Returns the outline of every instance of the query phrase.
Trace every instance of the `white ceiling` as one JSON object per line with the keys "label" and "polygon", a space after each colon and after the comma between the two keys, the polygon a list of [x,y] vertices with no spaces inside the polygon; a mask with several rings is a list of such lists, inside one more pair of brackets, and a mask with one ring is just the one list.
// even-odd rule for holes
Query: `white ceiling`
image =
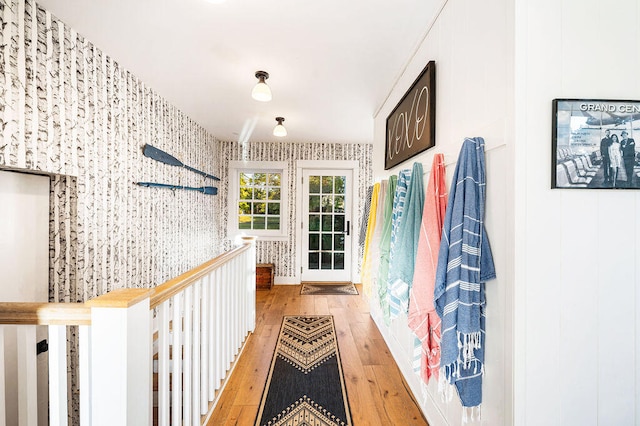
{"label": "white ceiling", "polygon": [[[372,142],[374,116],[423,38],[435,12],[435,0],[329,0],[313,1],[291,0],[228,0],[220,5],[202,0],[38,0],[39,4],[83,35],[165,98],[222,140],[317,142]],[[257,81],[253,74],[258,70],[265,70],[271,75],[267,81],[273,93],[273,100],[267,103],[257,102],[249,94]],[[272,136],[276,116],[283,116],[289,135],[283,139]]]}

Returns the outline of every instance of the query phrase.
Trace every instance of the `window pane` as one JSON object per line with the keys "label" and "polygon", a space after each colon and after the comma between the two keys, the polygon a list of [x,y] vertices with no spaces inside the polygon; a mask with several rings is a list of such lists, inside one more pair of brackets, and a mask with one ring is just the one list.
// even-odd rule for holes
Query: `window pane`
{"label": "window pane", "polygon": [[334,253],[334,270],[343,270],[344,268],[344,254],[342,253]]}
{"label": "window pane", "polygon": [[268,182],[269,186],[281,186],[281,178],[280,173],[269,173],[268,176]]}
{"label": "window pane", "polygon": [[320,229],[320,215],[309,215],[309,231],[319,231]]}
{"label": "window pane", "polygon": [[311,233],[313,234],[309,234],[309,250],[316,251],[320,249],[319,244],[319,234],[315,233]]}
{"label": "window pane", "polygon": [[313,194],[317,194],[320,193],[320,177],[318,176],[309,176],[309,193]]}
{"label": "window pane", "polygon": [[281,194],[280,189],[278,188],[269,188],[268,193],[268,199],[271,200],[280,200]]}
{"label": "window pane", "polygon": [[253,198],[253,192],[252,188],[240,187],[239,194],[240,199],[247,200],[249,200]]}
{"label": "window pane", "polygon": [[337,232],[344,232],[344,215],[335,215],[334,218],[334,231]]}
{"label": "window pane", "polygon": [[238,221],[238,225],[239,229],[251,229],[251,216],[244,215],[240,215]]}
{"label": "window pane", "polygon": [[345,209],[344,208],[344,196],[335,196],[334,201],[334,210],[335,212],[344,213]]}
{"label": "window pane", "polygon": [[335,234],[334,243],[334,251],[344,251],[344,248],[345,238],[344,234]]}
{"label": "window pane", "polygon": [[266,211],[266,203],[262,202],[257,202],[253,203],[253,213],[254,215],[258,214],[260,215],[264,215]]}
{"label": "window pane", "polygon": [[333,193],[333,177],[331,176],[323,176],[322,179],[322,193],[327,194]]}
{"label": "window pane", "polygon": [[253,221],[253,229],[257,229],[264,230],[266,221],[264,216],[254,216]]}
{"label": "window pane", "polygon": [[323,195],[322,198],[322,211],[325,212],[332,212],[333,210],[333,196],[331,195]]}
{"label": "window pane", "polygon": [[312,212],[320,212],[320,196],[314,195],[310,195],[309,198],[309,211]]}
{"label": "window pane", "polygon": [[279,215],[280,213],[280,203],[275,203],[269,202],[271,203],[267,203],[267,214],[272,215]]}
{"label": "window pane", "polygon": [[333,239],[333,235],[331,234],[322,234],[322,250],[326,250],[331,251],[332,249],[333,243],[332,245]]}
{"label": "window pane", "polygon": [[336,176],[335,179],[335,188],[334,192],[337,194],[344,194],[345,192],[345,185],[346,177],[344,176]]}
{"label": "window pane", "polygon": [[249,202],[239,202],[238,207],[238,213],[243,215],[247,215],[251,214],[251,203]]}
{"label": "window pane", "polygon": [[332,231],[332,222],[333,218],[332,215],[322,215],[322,231],[324,232],[328,232]]}
{"label": "window pane", "polygon": [[265,173],[255,173],[253,177],[254,186],[266,186],[266,182],[267,174]]}
{"label": "window pane", "polygon": [[316,253],[309,253],[309,269],[312,270],[318,270],[319,268],[319,253],[315,252]]}
{"label": "window pane", "polygon": [[249,173],[240,173],[240,186],[251,186],[253,183],[253,174]]}
{"label": "window pane", "polygon": [[266,200],[266,190],[261,188],[255,188],[254,191],[254,199],[257,200]]}
{"label": "window pane", "polygon": [[272,230],[276,230],[280,229],[280,217],[278,216],[267,216],[267,229]]}
{"label": "window pane", "polygon": [[331,253],[321,253],[322,257],[322,262],[321,269],[331,269],[331,261],[332,257]]}

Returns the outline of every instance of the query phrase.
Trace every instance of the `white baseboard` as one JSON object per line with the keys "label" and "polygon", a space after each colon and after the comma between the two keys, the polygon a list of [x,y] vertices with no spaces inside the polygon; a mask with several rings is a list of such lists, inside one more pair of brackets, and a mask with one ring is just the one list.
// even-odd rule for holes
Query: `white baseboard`
{"label": "white baseboard", "polygon": [[300,284],[300,282],[299,278],[295,277],[291,277],[275,276],[274,279],[274,285],[296,285]]}

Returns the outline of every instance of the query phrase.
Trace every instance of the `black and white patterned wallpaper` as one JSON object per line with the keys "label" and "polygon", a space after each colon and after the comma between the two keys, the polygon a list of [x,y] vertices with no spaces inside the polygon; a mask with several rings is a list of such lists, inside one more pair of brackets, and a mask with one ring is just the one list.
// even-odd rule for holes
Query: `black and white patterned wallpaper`
{"label": "black and white patterned wallpaper", "polygon": [[215,138],[84,38],[30,0],[2,0],[0,6],[0,167],[52,174],[51,192],[50,293],[52,301],[82,301],[119,287],[152,287],[209,259],[222,251],[215,225],[220,196],[209,196],[198,192],[139,187],[132,182],[146,181],[194,186],[212,186],[212,182],[185,170],[156,162],[142,155],[142,145],[148,143],[173,154],[187,164],[216,175]]}
{"label": "black and white patterned wallpaper", "polygon": [[[221,184],[226,186],[229,178],[228,161],[283,161],[288,162],[289,203],[288,207],[289,223],[295,223],[296,213],[296,184],[299,180],[296,175],[297,160],[346,160],[359,162],[359,180],[356,187],[355,202],[356,202],[354,223],[359,224],[364,212],[367,187],[372,184],[373,177],[372,170],[373,144],[313,143],[301,143],[279,142],[271,143],[249,142],[243,146],[237,142],[221,142],[217,145],[218,151],[217,156],[220,160],[221,167],[219,176],[222,180]],[[299,276],[295,263],[295,256],[299,248],[294,229],[291,229],[291,234],[286,241],[257,241],[257,263],[275,263],[275,276],[289,278]],[[227,237],[227,228],[228,208],[226,198],[221,198],[217,208],[217,213],[221,222],[219,228],[218,240],[223,241],[227,249],[231,246],[231,241]]]}

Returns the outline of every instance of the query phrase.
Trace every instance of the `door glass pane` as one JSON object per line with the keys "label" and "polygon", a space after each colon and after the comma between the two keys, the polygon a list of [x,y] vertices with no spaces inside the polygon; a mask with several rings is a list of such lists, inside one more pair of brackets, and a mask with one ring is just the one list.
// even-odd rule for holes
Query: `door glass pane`
{"label": "door glass pane", "polygon": [[333,193],[333,176],[323,176],[322,179],[322,193],[324,194],[328,194]]}
{"label": "door glass pane", "polygon": [[319,241],[320,239],[319,234],[313,233],[314,234],[309,234],[309,250],[316,251],[320,249],[319,246]]}
{"label": "door glass pane", "polygon": [[316,194],[320,193],[320,176],[309,176],[309,193],[312,194]]}
{"label": "door glass pane", "polygon": [[335,212],[344,213],[345,209],[344,202],[344,196],[335,196],[334,201],[334,210]]}
{"label": "door glass pane", "polygon": [[343,270],[344,268],[344,253],[334,253],[334,269],[339,270]]}
{"label": "door glass pane", "polygon": [[313,195],[309,196],[309,212],[320,212],[320,196],[316,195]]}
{"label": "door glass pane", "polygon": [[334,180],[335,182],[335,191],[333,191],[337,194],[344,194],[345,190],[346,176],[335,176]]}
{"label": "door glass pane", "polygon": [[332,261],[331,263],[332,258],[332,254],[323,252],[322,254],[321,252],[322,258],[321,270],[322,269],[332,269]]}
{"label": "door glass pane", "polygon": [[320,215],[309,215],[309,231],[319,231],[320,229]]}
{"label": "door glass pane", "polygon": [[332,231],[332,219],[333,219],[332,215],[322,215],[322,231],[324,232],[328,232]]}
{"label": "door glass pane", "polygon": [[334,240],[334,250],[337,251],[344,251],[345,238],[345,234],[336,234]]}
{"label": "door glass pane", "polygon": [[325,212],[332,212],[333,210],[333,196],[331,195],[323,195],[322,198],[322,211]]}
{"label": "door glass pane", "polygon": [[344,215],[335,215],[334,218],[334,231],[337,232],[344,232],[344,224],[345,220],[344,219]]}
{"label": "door glass pane", "polygon": [[309,269],[314,270],[316,270],[320,269],[319,266],[319,253],[317,252],[312,252],[314,253],[309,253]]}
{"label": "door glass pane", "polygon": [[333,235],[331,234],[322,234],[322,250],[331,251],[332,249],[333,243],[332,245],[333,239]]}

